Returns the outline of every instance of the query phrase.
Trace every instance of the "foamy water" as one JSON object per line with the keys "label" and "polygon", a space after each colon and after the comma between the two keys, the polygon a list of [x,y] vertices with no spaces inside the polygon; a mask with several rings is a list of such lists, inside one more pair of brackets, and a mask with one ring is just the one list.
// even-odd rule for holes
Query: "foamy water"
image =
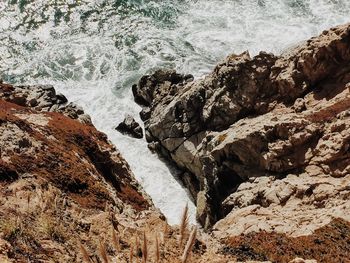
{"label": "foamy water", "polygon": [[248,49],[252,55],[263,50],[277,53],[332,26],[349,22],[350,0],[238,0],[224,1],[202,0],[195,1],[181,0],[170,1],[122,0],[94,0],[69,1],[39,0],[25,1],[12,1],[0,2],[0,78],[13,83],[41,84],[48,83],[53,85],[70,100],[80,104],[91,117],[96,127],[105,132],[129,163],[136,177],[171,223],[177,223],[185,203],[189,204],[192,222],[194,222],[195,206],[182,186],[174,177],[178,172],[169,170],[168,166],[148,150],[146,142],[121,135],[114,128],[128,112],[140,121],[138,115],[140,107],[133,102],[131,87],[143,74],[149,73],[158,68],[174,68],[183,73],[191,73],[198,77],[210,71],[216,63],[230,53],[239,53]]}

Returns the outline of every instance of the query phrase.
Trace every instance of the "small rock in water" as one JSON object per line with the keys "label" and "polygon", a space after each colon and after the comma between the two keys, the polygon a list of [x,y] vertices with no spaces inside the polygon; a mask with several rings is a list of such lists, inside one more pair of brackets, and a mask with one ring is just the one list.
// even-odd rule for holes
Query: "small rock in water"
{"label": "small rock in water", "polygon": [[143,138],[143,131],[140,125],[136,122],[132,116],[128,115],[127,115],[123,121],[116,127],[116,131],[117,130],[123,134],[126,134],[132,137],[137,138]]}
{"label": "small rock in water", "polygon": [[55,95],[57,96],[56,97],[59,104],[63,104],[68,102],[68,100],[63,94],[59,93]]}

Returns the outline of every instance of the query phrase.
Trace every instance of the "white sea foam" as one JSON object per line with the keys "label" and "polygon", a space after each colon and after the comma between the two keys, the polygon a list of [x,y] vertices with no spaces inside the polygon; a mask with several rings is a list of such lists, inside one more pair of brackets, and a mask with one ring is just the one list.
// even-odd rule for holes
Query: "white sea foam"
{"label": "white sea foam", "polygon": [[230,53],[239,53],[248,49],[253,55],[262,50],[278,53],[286,48],[312,36],[331,26],[348,22],[350,11],[350,0],[225,0],[171,1],[127,0],[123,1],[105,0],[83,0],[77,5],[67,5],[68,1],[46,1],[42,0],[20,6],[20,4],[0,3],[0,77],[13,83],[51,83],[71,100],[83,106],[91,116],[96,127],[105,132],[130,164],[135,175],[152,198],[155,204],[167,217],[170,223],[177,223],[184,205],[189,202],[192,223],[194,221],[195,207],[184,189],[174,177],[177,172],[172,170],[155,155],[150,153],[144,140],[137,140],[121,135],[113,129],[130,112],[137,120],[140,107],[134,103],[130,88],[142,75],[160,67],[176,68],[180,72],[195,74],[197,78],[211,70],[216,63]]}

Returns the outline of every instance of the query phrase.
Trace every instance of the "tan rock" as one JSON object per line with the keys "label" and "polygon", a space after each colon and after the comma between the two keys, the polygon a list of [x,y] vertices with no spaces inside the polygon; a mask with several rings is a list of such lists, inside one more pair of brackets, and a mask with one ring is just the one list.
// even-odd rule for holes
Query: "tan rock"
{"label": "tan rock", "polygon": [[193,174],[197,181],[192,185],[199,185],[200,201],[198,220],[207,227],[217,222],[215,229],[218,236],[236,235],[261,230],[282,232],[294,236],[309,234],[330,222],[333,216],[348,220],[349,192],[343,185],[349,185],[350,165],[350,88],[350,25],[346,24],[328,30],[280,56],[262,53],[252,58],[247,52],[230,56],[216,66],[213,72],[203,78],[190,82],[169,83],[162,80],[175,74],[159,73],[144,77],[134,89],[140,93],[152,92],[145,110],[148,114],[144,119],[146,128],[152,141],[156,141],[179,167]]}

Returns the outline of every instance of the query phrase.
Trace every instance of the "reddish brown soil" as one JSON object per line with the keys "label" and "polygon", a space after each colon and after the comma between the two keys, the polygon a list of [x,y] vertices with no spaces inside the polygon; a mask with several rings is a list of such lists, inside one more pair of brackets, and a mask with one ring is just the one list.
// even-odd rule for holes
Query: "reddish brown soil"
{"label": "reddish brown soil", "polygon": [[330,224],[315,231],[313,235],[299,237],[295,238],[289,237],[284,234],[262,232],[249,234],[231,238],[226,241],[227,246],[224,248],[224,252],[237,257],[238,261],[251,260],[269,260],[273,262],[280,263],[288,262],[297,257],[308,259],[315,259],[320,263],[350,263],[350,223],[340,219],[334,219]]}
{"label": "reddish brown soil", "polygon": [[[148,203],[135,187],[131,185],[130,171],[125,162],[119,155],[119,162],[114,161],[109,154],[113,147],[108,143],[106,135],[96,130],[93,126],[84,124],[64,116],[59,113],[48,112],[44,113],[47,117],[51,118],[47,126],[40,126],[39,130],[32,124],[15,116],[14,114],[29,114],[38,113],[30,109],[15,104],[0,100],[0,124],[8,122],[16,125],[36,140],[41,142],[43,146],[32,155],[14,152],[11,156],[11,163],[9,164],[0,160],[0,182],[15,180],[20,174],[29,173],[46,179],[68,194],[76,201],[85,207],[94,208],[103,208],[107,201],[112,201],[111,197],[102,181],[102,177],[117,190],[118,197],[125,203],[131,204],[136,210],[141,210],[148,207]],[[102,175],[100,178],[94,178],[91,173]],[[8,89],[11,87],[1,85],[1,89]],[[49,135],[54,136],[56,140],[48,137]],[[83,158],[88,162],[82,162]]]}

